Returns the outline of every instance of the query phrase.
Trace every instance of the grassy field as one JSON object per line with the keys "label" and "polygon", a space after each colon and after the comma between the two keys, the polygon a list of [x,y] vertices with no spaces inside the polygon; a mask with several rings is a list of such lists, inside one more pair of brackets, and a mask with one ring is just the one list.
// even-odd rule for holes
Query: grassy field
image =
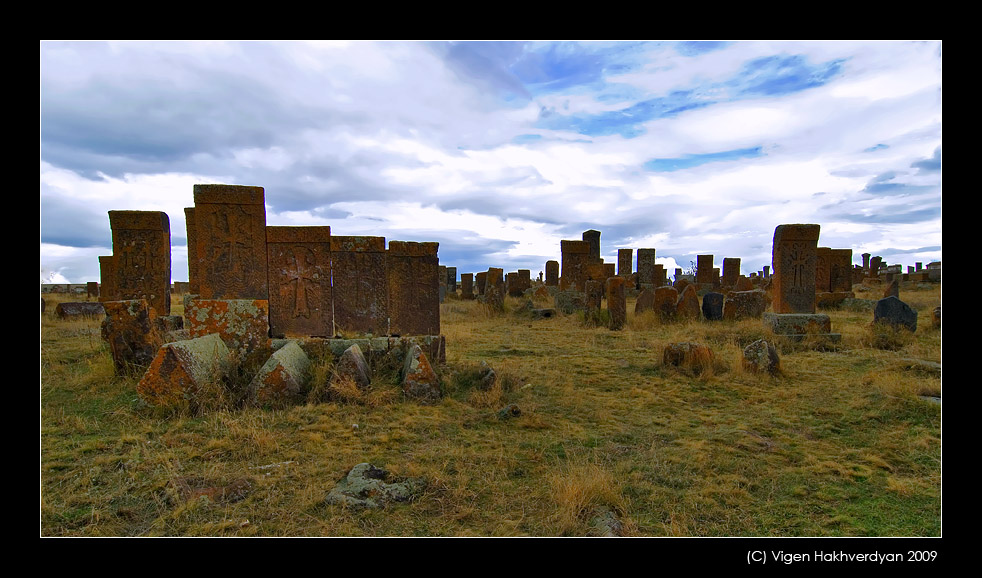
{"label": "grassy field", "polygon": [[[649,316],[634,317],[629,299],[627,327],[617,332],[589,325],[576,315],[534,320],[510,297],[504,314],[490,316],[479,302],[451,300],[441,306],[443,332],[447,338],[447,365],[440,369],[445,392],[442,402],[427,406],[404,400],[395,379],[375,379],[372,393],[278,410],[228,408],[199,415],[165,414],[137,403],[136,378],[116,377],[97,321],[57,320],[52,300],[40,320],[41,536],[589,536],[610,533],[626,536],[939,536],[941,532],[941,405],[921,396],[941,396],[940,371],[918,361],[941,362],[941,331],[931,326],[931,310],[941,303],[940,285],[901,288],[901,298],[919,312],[916,334],[883,335],[871,330],[872,311],[827,311],[842,338],[833,348],[778,340],[783,372],[777,376],[750,374],[741,365],[742,347],[767,334],[759,321],[664,324]],[[377,510],[350,509],[325,503],[325,496],[352,467],[365,461],[385,469],[393,476],[424,479],[426,489],[416,500]],[[675,341],[695,341],[713,348],[716,364],[701,376],[662,364],[663,346]],[[474,377],[482,360],[500,376],[494,388],[482,391]],[[521,415],[505,417],[497,411],[513,403]],[[882,288],[856,297],[877,299]]]}

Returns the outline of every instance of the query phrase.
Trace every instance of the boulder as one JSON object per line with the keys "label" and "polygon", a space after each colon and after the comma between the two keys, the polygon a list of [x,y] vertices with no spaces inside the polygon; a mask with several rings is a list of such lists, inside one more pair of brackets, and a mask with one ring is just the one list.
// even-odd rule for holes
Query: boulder
{"label": "boulder", "polygon": [[780,373],[780,360],[775,346],[764,340],[757,340],[747,346],[743,351],[743,367],[748,371],[755,373],[769,373],[773,375]]}
{"label": "boulder", "polygon": [[440,399],[442,394],[439,379],[419,345],[411,344],[406,352],[402,373],[403,377],[402,381],[404,394],[408,397],[424,403],[433,403]]}
{"label": "boulder", "polygon": [[874,316],[873,323],[886,323],[898,328],[902,327],[914,332],[917,326],[917,312],[912,309],[909,305],[894,296],[890,296],[879,300],[874,308]]}

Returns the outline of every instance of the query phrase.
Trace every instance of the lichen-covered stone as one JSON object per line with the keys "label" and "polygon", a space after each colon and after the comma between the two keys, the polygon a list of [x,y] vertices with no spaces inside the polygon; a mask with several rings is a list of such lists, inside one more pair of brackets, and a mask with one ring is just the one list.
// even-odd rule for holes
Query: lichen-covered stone
{"label": "lichen-covered stone", "polygon": [[767,296],[765,291],[760,290],[753,290],[749,291],[739,291],[731,292],[727,295],[723,305],[723,318],[728,320],[751,319],[759,319],[764,313],[769,305]]}
{"label": "lichen-covered stone", "polygon": [[898,328],[902,327],[914,332],[917,326],[917,313],[906,303],[894,296],[890,296],[878,301],[874,309],[874,323],[886,323]]}
{"label": "lichen-covered stone", "polygon": [[98,317],[105,314],[103,303],[97,302],[66,302],[60,303],[56,306],[55,313],[59,318],[64,319],[87,317]]}
{"label": "lichen-covered stone", "polygon": [[762,317],[764,325],[771,329],[773,333],[783,335],[814,335],[829,334],[831,330],[831,321],[828,315],[824,314],[787,314],[765,313]]}
{"label": "lichen-covered stone", "polygon": [[153,361],[159,348],[163,344],[162,335],[158,328],[159,324],[145,299],[138,300],[110,301],[102,303],[106,313],[106,317],[103,327],[104,338],[108,342],[117,375],[142,374]]}
{"label": "lichen-covered stone", "polygon": [[654,292],[654,302],[653,306],[655,310],[663,320],[673,320],[676,315],[676,308],[679,298],[679,291],[672,287],[657,287]]}
{"label": "lichen-covered stone", "polygon": [[358,344],[353,344],[341,354],[335,369],[333,380],[349,380],[362,389],[368,389],[371,384],[371,371],[364,354]]}
{"label": "lichen-covered stone", "polygon": [[403,390],[406,396],[424,403],[432,403],[438,401],[442,394],[439,379],[426,356],[418,345],[412,343],[407,350],[404,362],[402,376]]}
{"label": "lichen-covered stone", "polygon": [[212,334],[189,340],[164,344],[158,351],[150,366],[137,386],[137,392],[141,399],[149,405],[173,408],[188,406],[193,408],[208,407],[222,402],[224,393],[223,381],[230,369],[230,352],[218,334]]}
{"label": "lichen-covered stone", "polygon": [[305,400],[311,377],[311,361],[296,341],[290,342],[273,352],[249,385],[247,398],[256,406],[280,408],[301,403]]}
{"label": "lichen-covered stone", "polygon": [[610,313],[609,329],[614,330],[622,330],[626,321],[626,304],[625,287],[626,281],[624,277],[614,276],[606,279],[606,292],[608,312]]}
{"label": "lichen-covered stone", "polygon": [[351,508],[383,508],[393,502],[406,502],[417,498],[425,488],[425,483],[418,479],[408,479],[400,481],[385,481],[391,476],[388,472],[369,463],[361,463],[352,468],[346,476],[335,487],[331,489],[326,498],[326,503],[340,505]]}
{"label": "lichen-covered stone", "polygon": [[269,308],[267,300],[234,299],[230,300],[193,298],[188,300],[185,313],[189,334],[194,338],[215,333],[219,334],[229,349],[243,361],[257,359],[261,362],[268,358],[271,350],[268,319]]}
{"label": "lichen-covered stone", "polygon": [[567,315],[586,308],[586,297],[584,293],[580,291],[566,291],[560,290],[555,293],[554,298],[556,308]]}
{"label": "lichen-covered stone", "polygon": [[757,340],[745,347],[743,351],[743,367],[750,372],[777,374],[780,372],[780,360],[775,346],[764,340]]}

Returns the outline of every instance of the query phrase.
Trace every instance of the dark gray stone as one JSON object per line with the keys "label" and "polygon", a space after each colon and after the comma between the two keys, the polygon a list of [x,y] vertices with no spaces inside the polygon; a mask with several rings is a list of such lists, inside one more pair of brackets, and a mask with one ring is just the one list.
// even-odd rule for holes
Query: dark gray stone
{"label": "dark gray stone", "polygon": [[913,310],[910,306],[896,297],[891,296],[879,300],[874,308],[874,323],[887,323],[896,327],[903,327],[911,331],[916,331],[917,323],[917,312]]}
{"label": "dark gray stone", "polygon": [[723,317],[723,308],[725,296],[721,293],[711,292],[704,295],[702,303],[702,310],[704,318],[710,321],[721,320]]}

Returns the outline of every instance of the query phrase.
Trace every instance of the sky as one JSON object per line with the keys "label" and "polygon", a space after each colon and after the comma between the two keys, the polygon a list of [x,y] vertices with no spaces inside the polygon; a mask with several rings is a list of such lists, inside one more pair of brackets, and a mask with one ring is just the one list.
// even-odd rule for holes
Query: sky
{"label": "sky", "polygon": [[41,283],[81,283],[100,280],[98,256],[112,254],[108,210],[163,210],[170,218],[173,281],[188,280],[185,207],[193,207],[193,184],[223,183],[265,187],[267,226],[330,225],[332,235],[374,235],[390,240],[439,242],[439,262],[466,274],[489,269],[544,271],[546,260],[560,260],[560,240],[579,240],[586,229],[601,230],[601,257],[615,263],[620,248],[652,248],[671,276],[676,266],[689,271],[700,254],[739,258],[745,276],[770,264],[774,228],[785,223],[821,224],[820,247],[852,248],[854,265],[867,253],[904,266],[941,260],[941,41],[428,42],[418,41],[144,42],[44,41],[40,42]]}

